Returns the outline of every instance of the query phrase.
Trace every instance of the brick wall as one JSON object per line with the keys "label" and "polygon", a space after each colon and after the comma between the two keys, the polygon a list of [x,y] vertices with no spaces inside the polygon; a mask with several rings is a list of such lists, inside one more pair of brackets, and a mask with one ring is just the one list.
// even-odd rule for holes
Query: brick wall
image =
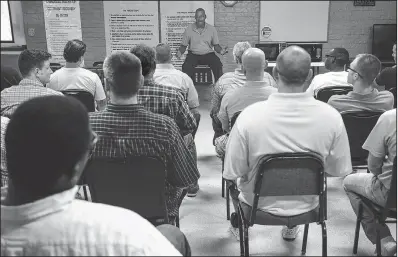
{"label": "brick wall", "polygon": [[[371,52],[372,32],[372,24],[396,23],[397,14],[396,11],[396,1],[376,1],[376,6],[372,7],[353,7],[353,1],[330,1],[329,32],[329,42],[324,44],[324,54],[333,47],[340,46],[347,48],[351,56],[365,52]],[[224,71],[231,71],[236,67],[232,56],[232,49],[236,42],[243,41],[248,41],[253,45],[258,42],[258,38],[260,11],[260,1],[240,1],[233,7],[226,7],[219,1],[214,1],[214,6],[215,26],[219,33],[220,45],[229,47],[229,52],[227,55],[220,57],[224,65]],[[103,60],[106,55],[103,4],[101,1],[80,1],[81,20],[83,35],[83,41],[87,44],[86,65],[91,66],[93,62]],[[41,1],[22,1],[23,17],[26,39],[28,48],[47,49],[44,22],[43,5]],[[35,28],[35,36],[31,37],[27,35],[28,28]]]}

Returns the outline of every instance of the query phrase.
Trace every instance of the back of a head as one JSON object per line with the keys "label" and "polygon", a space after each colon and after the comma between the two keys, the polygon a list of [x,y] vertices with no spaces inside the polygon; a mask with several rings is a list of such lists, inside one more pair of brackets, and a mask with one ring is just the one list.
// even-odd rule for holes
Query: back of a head
{"label": "back of a head", "polygon": [[157,45],[155,49],[156,51],[156,59],[157,63],[168,63],[170,62],[172,57],[171,50],[169,45],[164,43],[161,43]]}
{"label": "back of a head", "polygon": [[247,77],[251,75],[253,75],[258,76],[263,75],[266,64],[265,54],[264,53],[261,49],[255,48],[249,48],[243,53],[242,58],[242,65]]}
{"label": "back of a head", "polygon": [[71,179],[74,174],[74,169],[77,162],[81,159],[88,149],[90,135],[88,115],[84,106],[77,100],[71,97],[57,96],[45,96],[31,99],[23,103],[18,107],[8,125],[6,130],[5,139],[7,163],[8,172],[13,185],[16,190],[20,189],[28,193],[45,195],[52,190],[61,177],[69,176]]}
{"label": "back of a head", "polygon": [[234,59],[237,64],[241,64],[242,62],[242,56],[245,51],[251,47],[250,43],[246,41],[247,42],[240,42],[236,43],[233,49],[233,55]]}
{"label": "back of a head", "polygon": [[86,51],[86,45],[83,41],[76,39],[68,41],[64,48],[64,52],[63,55],[66,61],[66,62],[75,63],[79,61],[82,56],[84,56],[84,55]]}
{"label": "back of a head", "polygon": [[29,76],[29,75],[33,69],[37,68],[41,69],[43,66],[45,61],[47,61],[51,59],[51,54],[45,51],[41,50],[31,49],[33,50],[25,50],[20,53],[18,60],[18,65],[20,72],[23,77],[25,77]]}
{"label": "back of a head", "polygon": [[375,79],[380,72],[381,68],[381,63],[379,59],[375,56],[371,54],[360,54],[356,56],[356,60],[357,70],[361,75],[362,76],[364,81],[368,84],[372,84]]}
{"label": "back of a head", "polygon": [[133,54],[129,52],[125,51],[115,51],[106,58],[103,65],[104,75],[107,87],[116,95],[120,97],[130,97],[136,94],[141,86],[143,79],[140,59]]}
{"label": "back of a head", "polygon": [[280,53],[277,58],[276,63],[275,69],[278,74],[279,79],[280,79],[287,85],[297,85],[301,86],[306,80],[309,74],[311,65],[311,58],[307,51],[302,48],[298,46],[289,46]]}
{"label": "back of a head", "polygon": [[139,44],[131,48],[130,52],[140,59],[142,68],[142,76],[146,76],[152,72],[156,69],[156,58],[155,56],[156,54],[154,49],[144,44]]}
{"label": "back of a head", "polygon": [[333,57],[334,55],[336,65],[340,67],[344,67],[344,66],[349,64],[349,55],[348,51],[344,48],[340,47],[333,49]]}

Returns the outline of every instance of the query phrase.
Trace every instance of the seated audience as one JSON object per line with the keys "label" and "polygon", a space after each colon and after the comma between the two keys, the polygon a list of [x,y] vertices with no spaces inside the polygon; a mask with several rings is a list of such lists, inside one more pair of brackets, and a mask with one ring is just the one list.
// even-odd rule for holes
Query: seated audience
{"label": "seated audience", "polygon": [[396,42],[393,47],[393,52],[392,54],[395,64],[393,67],[388,67],[382,70],[378,76],[376,78],[376,82],[379,86],[383,86],[386,90],[390,90],[392,88],[397,87],[397,79],[396,50]]}
{"label": "seated audience", "polygon": [[329,53],[324,56],[326,56],[325,63],[325,67],[329,72],[322,74],[316,75],[313,79],[310,85],[306,91],[312,94],[312,95],[316,95],[321,88],[333,86],[353,86],[348,84],[347,80],[348,72],[345,70],[347,65],[349,64],[349,55],[348,51],[344,48],[333,48]]}
{"label": "seated audience", "polygon": [[[397,115],[396,108],[382,114],[377,123],[369,135],[363,146],[369,152],[368,161],[368,168],[371,173],[360,173],[352,174],[346,177],[343,182],[343,186],[351,202],[354,211],[358,216],[358,211],[361,200],[358,194],[363,196],[379,205],[385,206],[390,188],[392,175],[393,161],[396,156],[397,128],[396,129]],[[382,256],[392,256],[396,253],[397,247],[396,242],[392,236],[387,224],[377,224],[372,214],[368,208],[363,208],[363,213],[361,222],[365,233],[369,240],[375,245],[377,240],[376,229],[378,225],[380,233]]]}
{"label": "seated audience", "polygon": [[1,187],[6,186],[8,183],[8,177],[6,161],[6,154],[4,138],[7,126],[9,122],[9,118],[1,116]]}
{"label": "seated audience", "polygon": [[[154,81],[153,76],[156,69],[156,54],[153,48],[140,43],[134,47],[129,51],[140,59],[142,68],[142,73],[144,77],[144,84],[138,92],[138,103],[144,106],[148,110],[154,113],[162,114],[171,117],[176,123],[179,128],[181,135],[184,136],[185,143],[194,158],[195,166],[197,161],[196,148],[192,133],[196,130],[197,126],[196,121],[181,93],[181,90],[167,86],[160,85]],[[196,183],[188,188],[187,196],[192,197],[196,196],[200,186]]]}
{"label": "seated audience", "polygon": [[84,68],[84,55],[86,51],[86,45],[83,41],[76,39],[67,42],[64,48],[64,53],[63,55],[66,61],[65,67],[60,68],[52,74],[48,87],[58,91],[61,91],[74,89],[87,91],[91,93],[94,97],[96,104],[98,110],[104,110],[106,103],[106,97],[102,83],[98,75],[91,71]]}
{"label": "seated audience", "polygon": [[[73,199],[78,189],[76,185],[79,180],[94,144],[94,134],[90,128],[87,111],[79,101],[71,97],[47,96],[32,99],[21,104],[10,121],[5,136],[5,142],[7,150],[7,162],[10,179],[8,187],[2,188],[1,207],[1,256],[19,256],[23,255],[40,256],[94,256],[172,255],[190,254],[189,246],[184,235],[176,227],[166,224],[157,229],[142,217],[132,211],[118,207]],[[167,240],[168,235],[171,241]]]}
{"label": "seated audience", "polygon": [[166,169],[166,203],[170,222],[174,223],[179,207],[179,200],[183,189],[197,182],[199,175],[194,159],[184,142],[174,121],[169,117],[147,111],[138,101],[137,93],[144,83],[140,61],[137,57],[128,52],[116,51],[106,58],[103,66],[106,86],[110,96],[110,101],[104,111],[90,113],[90,121],[92,129],[98,134],[99,139],[93,154],[93,158],[100,157],[114,158],[135,155],[145,155],[158,157],[164,162]]}
{"label": "seated audience", "polygon": [[191,78],[186,74],[176,69],[171,62],[172,58],[172,53],[169,45],[167,44],[161,43],[156,46],[156,69],[153,78],[155,82],[161,85],[165,85],[174,87],[179,89],[182,91],[183,95],[186,100],[189,107],[196,120],[197,126],[192,136],[195,136],[197,129],[199,125],[200,118],[200,114],[197,110],[199,103],[198,94]]}
{"label": "seated audience", "polygon": [[393,109],[394,97],[389,91],[383,91],[379,92],[373,85],[374,80],[380,71],[381,63],[376,56],[369,54],[359,54],[350,65],[348,68],[348,73],[347,82],[353,85],[353,90],[346,95],[334,95],[329,98],[328,103],[340,112],[351,111],[385,111]]}
{"label": "seated audience", "polygon": [[[246,76],[246,81],[244,85],[233,90],[229,90],[222,99],[220,110],[218,114],[218,118],[222,124],[223,131],[230,132],[230,123],[233,116],[236,112],[241,111],[248,106],[256,102],[267,100],[272,93],[277,92],[277,89],[270,84],[268,80],[264,80],[264,70],[266,69],[267,65],[264,52],[257,48],[248,48],[242,56],[242,69]],[[224,156],[226,142],[227,142],[228,135],[226,134],[216,139],[215,143],[216,147],[216,151],[219,156]]]}
{"label": "seated audience", "polygon": [[[327,104],[314,99],[312,95],[305,91],[312,76],[310,55],[303,48],[296,46],[290,46],[281,52],[277,58],[276,65],[273,70],[273,74],[278,86],[278,92],[270,95],[268,100],[255,103],[245,108],[236,121],[230,133],[226,149],[224,178],[236,182],[239,190],[232,190],[231,195],[236,211],[238,199],[251,205],[254,198],[253,191],[258,162],[261,157],[267,154],[273,154],[287,152],[315,152],[321,155],[324,160],[326,173],[336,176],[343,176],[352,172],[349,144],[345,127],[341,115]],[[310,211],[318,206],[318,196],[277,196],[260,198],[258,205],[260,210],[279,216],[294,216]],[[291,227],[284,227],[282,231],[283,238],[287,240],[294,240],[299,230],[299,226]]]}
{"label": "seated audience", "polygon": [[35,97],[47,95],[63,95],[63,94],[54,90],[44,87],[50,80],[50,76],[52,72],[50,65],[51,54],[45,51],[39,50],[23,50],[19,56],[18,61],[18,66],[23,78],[18,85],[14,85],[1,91],[0,95],[1,97],[1,116],[11,117],[16,108],[23,102]]}
{"label": "seated audience", "polygon": [[[234,45],[233,51],[233,56],[236,63],[238,67],[236,68],[234,72],[228,72],[223,74],[214,86],[212,90],[211,110],[210,114],[212,121],[213,129],[215,133],[213,139],[213,144],[215,144],[215,139],[220,136],[224,134],[221,123],[217,117],[221,104],[222,99],[225,94],[230,90],[243,86],[246,82],[246,77],[242,68],[242,55],[247,49],[251,47],[250,42],[239,42]],[[276,86],[275,81],[269,73],[265,72],[264,75],[264,81],[271,85],[275,87]]]}
{"label": "seated audience", "polygon": [[18,85],[19,83],[22,79],[22,77],[18,71],[11,67],[5,66],[2,63],[1,68],[1,91],[6,88],[8,88],[15,85]]}

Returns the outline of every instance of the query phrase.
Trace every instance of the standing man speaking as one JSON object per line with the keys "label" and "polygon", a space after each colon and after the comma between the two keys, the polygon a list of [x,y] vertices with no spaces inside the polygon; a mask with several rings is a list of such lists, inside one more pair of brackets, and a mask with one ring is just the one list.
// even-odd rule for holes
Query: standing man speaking
{"label": "standing man speaking", "polygon": [[220,60],[214,52],[214,50],[221,55],[227,54],[227,47],[223,48],[219,45],[219,41],[216,29],[212,26],[205,22],[206,16],[204,9],[198,8],[195,12],[195,18],[196,22],[189,25],[184,32],[180,48],[177,50],[176,57],[179,60],[189,44],[188,53],[182,67],[182,71],[188,75],[194,82],[194,70],[197,65],[208,65],[212,71],[215,79],[214,83],[220,78],[223,73],[222,68],[222,64]]}

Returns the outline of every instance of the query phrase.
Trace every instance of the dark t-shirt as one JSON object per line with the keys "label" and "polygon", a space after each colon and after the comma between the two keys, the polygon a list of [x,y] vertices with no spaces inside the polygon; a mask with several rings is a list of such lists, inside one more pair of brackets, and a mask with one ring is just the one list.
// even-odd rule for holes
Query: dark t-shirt
{"label": "dark t-shirt", "polygon": [[397,87],[397,68],[396,66],[394,67],[388,67],[382,70],[381,72],[376,79],[376,83],[380,86],[385,86],[386,91],[387,90],[389,90],[392,88]]}

